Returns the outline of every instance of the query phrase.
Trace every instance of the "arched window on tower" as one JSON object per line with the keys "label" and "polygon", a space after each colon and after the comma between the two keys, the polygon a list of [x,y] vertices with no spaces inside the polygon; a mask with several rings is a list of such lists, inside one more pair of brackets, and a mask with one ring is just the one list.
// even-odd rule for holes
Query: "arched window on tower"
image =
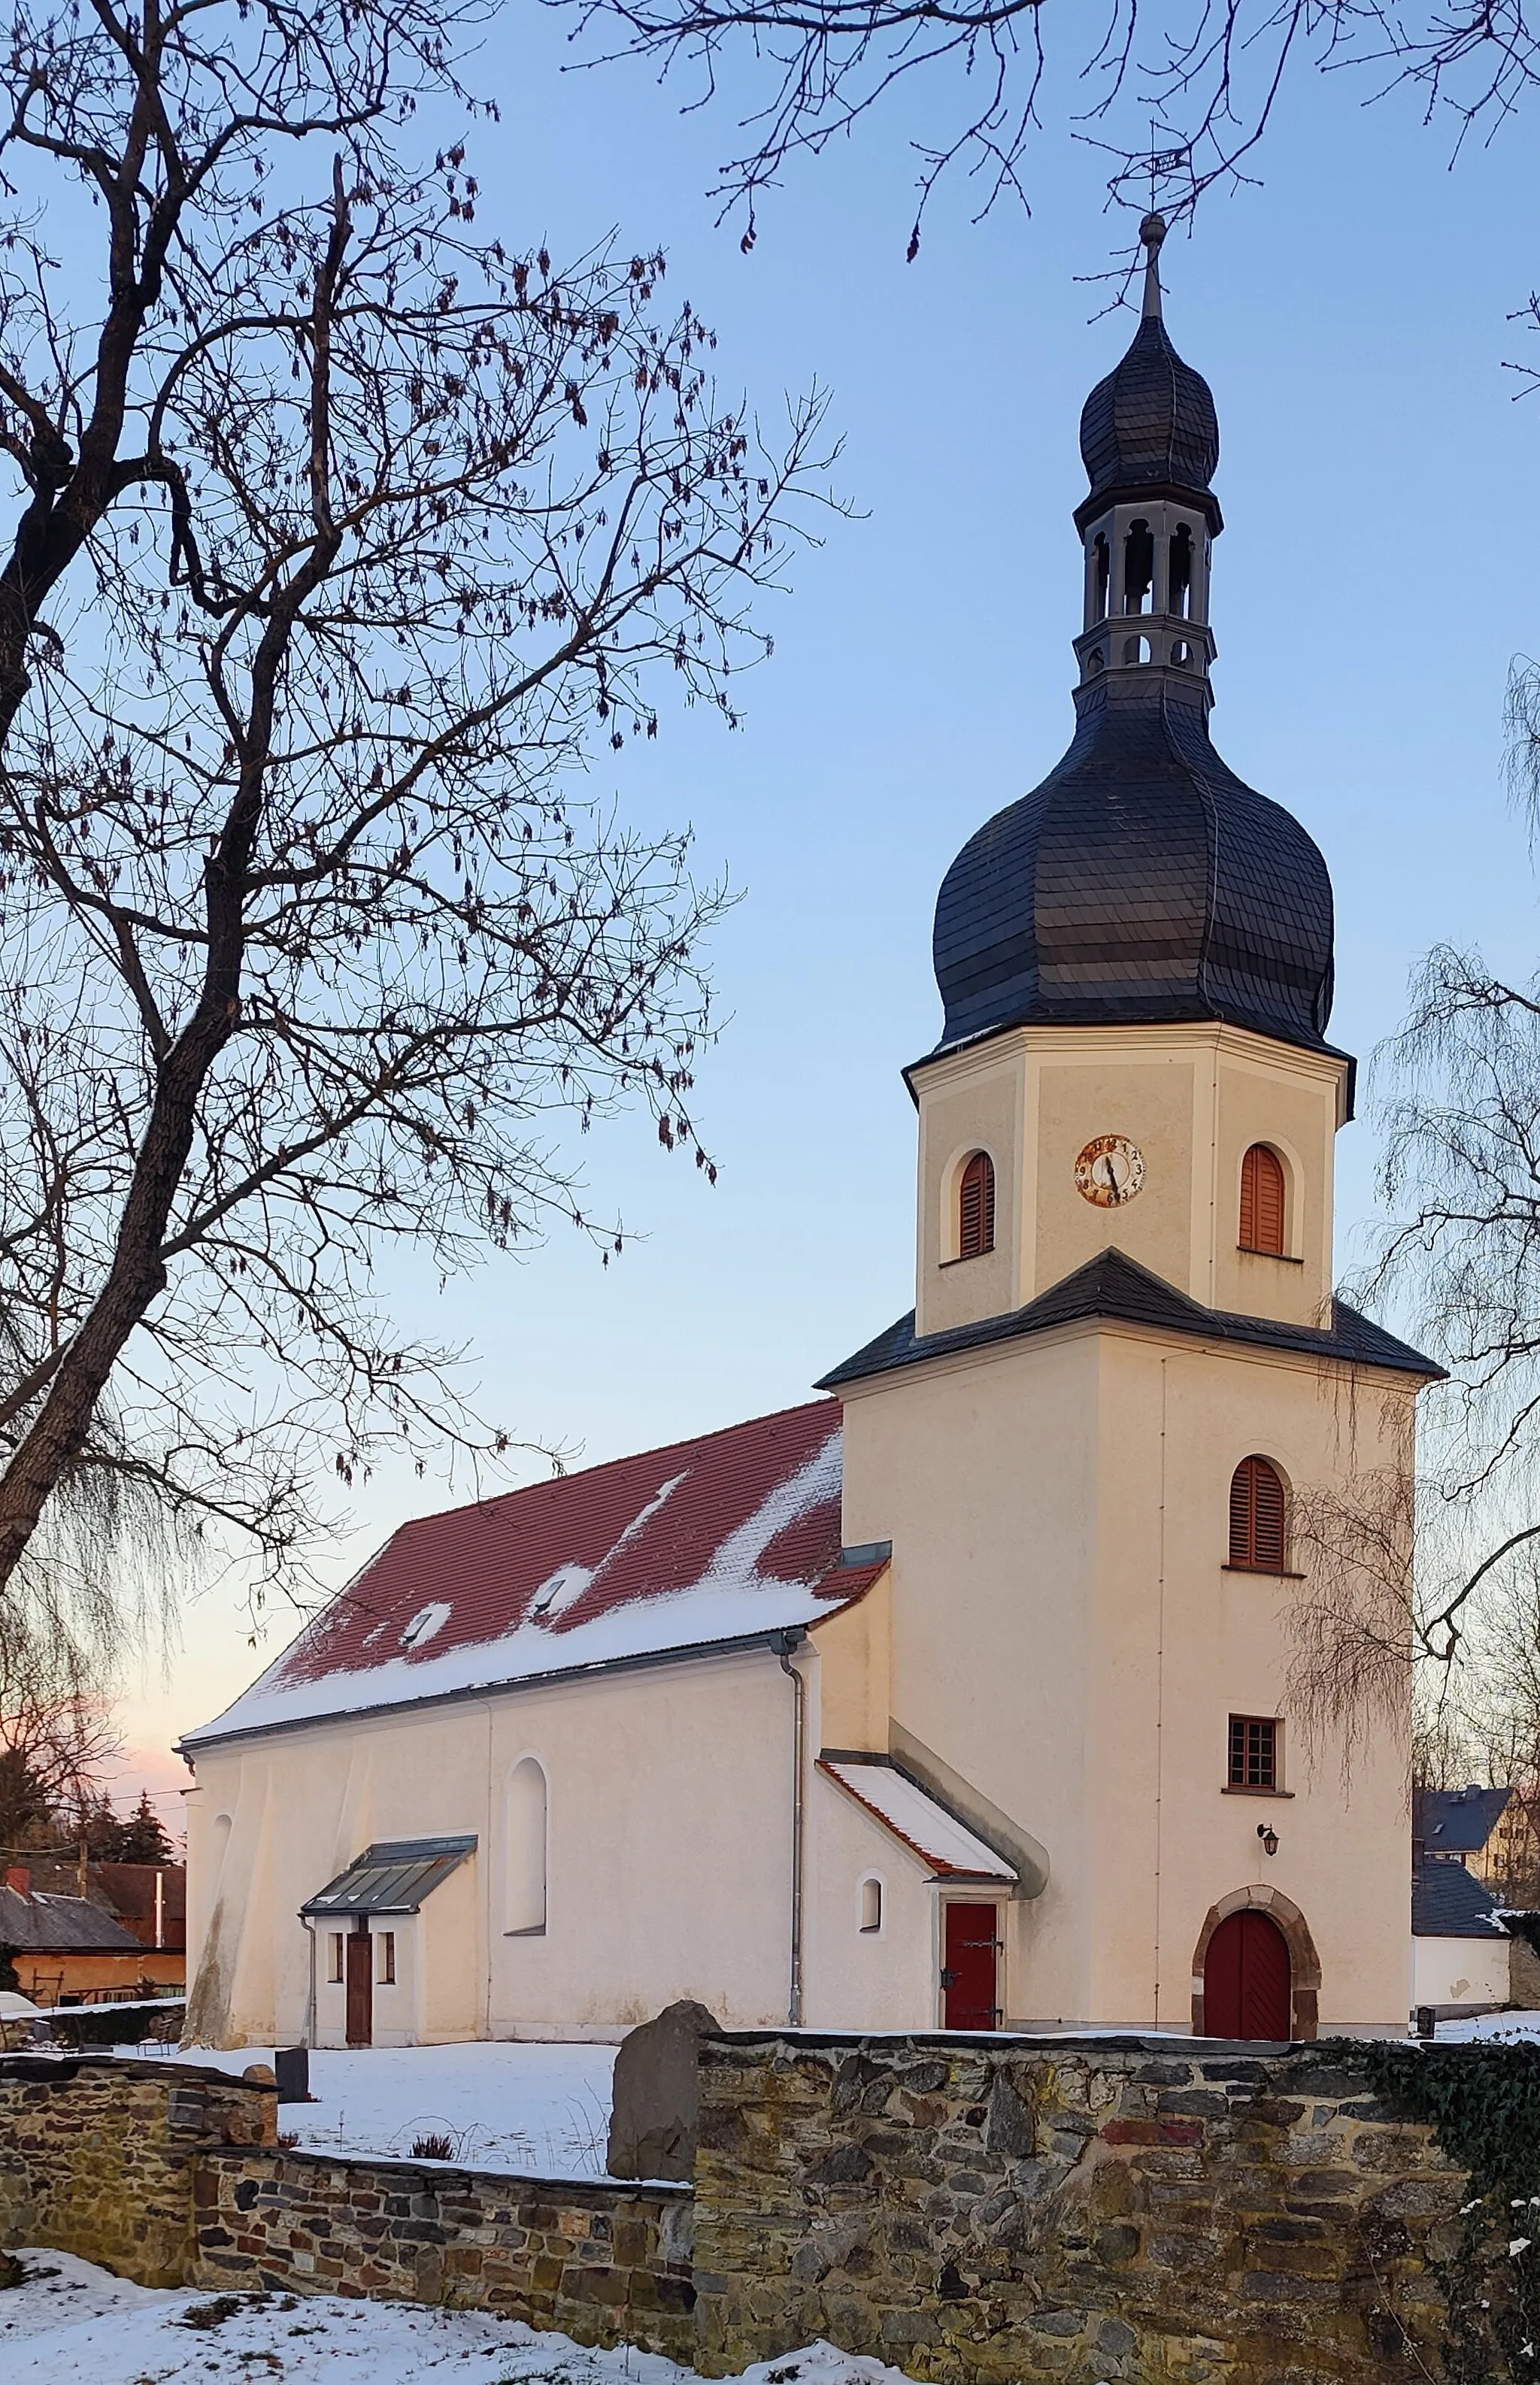
{"label": "arched window on tower", "polygon": [[1191,610],[1194,550],[1190,529],[1183,523],[1173,532],[1169,543],[1169,581],[1168,610],[1173,614],[1187,618]]}
{"label": "arched window on tower", "polygon": [[1242,1166],[1238,1243],[1244,1251],[1283,1256],[1285,1252],[1285,1186],[1283,1168],[1273,1151],[1259,1143],[1247,1149]]}
{"label": "arched window on tower", "polygon": [[958,1257],[966,1259],[990,1253],[995,1247],[995,1181],[993,1163],[988,1154],[981,1151],[970,1155],[962,1171],[958,1188]]}
{"label": "arched window on tower", "polygon": [[1229,1566],[1233,1568],[1276,1574],[1284,1571],[1285,1532],[1285,1496],[1283,1480],[1274,1466],[1265,1457],[1252,1455],[1242,1461],[1233,1475],[1230,1495],[1229,1528]]}
{"label": "arched window on tower", "polygon": [[1155,545],[1148,521],[1139,518],[1131,523],[1125,541],[1124,566],[1124,613],[1137,614],[1149,609],[1154,573]]}
{"label": "arched window on tower", "polygon": [[506,1906],[504,1925],[506,1934],[532,1935],[544,1933],[546,1924],[547,1887],[547,1784],[543,1767],[534,1756],[526,1756],[515,1765],[508,1778],[506,1803]]}
{"label": "arched window on tower", "polygon": [[1099,531],[1095,539],[1093,551],[1095,576],[1095,619],[1098,621],[1106,619],[1108,612],[1110,582],[1110,553],[1106,536]]}

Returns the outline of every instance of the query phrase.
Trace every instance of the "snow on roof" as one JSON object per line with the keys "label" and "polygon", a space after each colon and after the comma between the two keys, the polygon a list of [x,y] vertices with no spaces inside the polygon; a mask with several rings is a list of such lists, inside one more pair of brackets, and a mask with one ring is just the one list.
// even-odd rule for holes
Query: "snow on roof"
{"label": "snow on roof", "polygon": [[821,1620],[860,1594],[881,1567],[838,1567],[841,1542],[841,1412],[837,1401],[826,1399],[406,1524],[260,1679],[220,1716],[182,1737],[188,1750],[249,1730],[364,1711],[762,1634]]}
{"label": "snow on roof", "polygon": [[1493,1893],[1459,1861],[1434,1858],[1414,1862],[1412,1886],[1412,1934],[1416,1937],[1480,1937],[1487,1929],[1507,1936]]}
{"label": "snow on roof", "polygon": [[833,1779],[940,1877],[973,1877],[1014,1883],[1019,1876],[1013,1867],[920,1786],[886,1759],[819,1758],[818,1768]]}

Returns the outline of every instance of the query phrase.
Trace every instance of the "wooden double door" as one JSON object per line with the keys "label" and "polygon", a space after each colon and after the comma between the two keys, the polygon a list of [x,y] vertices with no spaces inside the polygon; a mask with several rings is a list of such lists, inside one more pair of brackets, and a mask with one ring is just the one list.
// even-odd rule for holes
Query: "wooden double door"
{"label": "wooden double door", "polygon": [[1221,1920],[1210,1939],[1204,1965],[1204,2033],[1211,2037],[1289,2042],[1293,2034],[1292,1965],[1288,1943],[1275,1923],[1264,1912],[1245,1908]]}

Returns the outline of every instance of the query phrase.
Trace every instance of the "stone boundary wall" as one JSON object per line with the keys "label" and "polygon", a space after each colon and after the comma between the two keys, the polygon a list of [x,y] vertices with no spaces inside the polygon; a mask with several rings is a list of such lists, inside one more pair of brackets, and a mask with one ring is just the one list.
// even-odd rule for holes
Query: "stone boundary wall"
{"label": "stone boundary wall", "polygon": [[718,2377],[823,2337],[848,2352],[872,2354],[920,2379],[993,2385],[1054,2379],[1070,2385],[1367,2385],[1438,2378],[1446,2312],[1437,2265],[1457,2254],[1467,2178],[1445,2159],[1428,2131],[1371,2099],[1346,2044],[1274,2049],[1165,2039],[872,2038],[727,2034],[704,2043],[695,2245],[696,2366]]}
{"label": "stone boundary wall", "polygon": [[195,2254],[193,2180],[196,2163],[213,2147],[272,2144],[275,2131],[274,2093],[194,2065],[148,2059],[131,2064],[109,2055],[0,2057],[0,2244],[45,2244],[88,2258],[142,2284],[172,2287],[187,2279]]}
{"label": "stone boundary wall", "polygon": [[207,2154],[195,2169],[196,2249],[188,2281],[230,2291],[267,2288],[375,2295],[494,2311],[593,2343],[631,2342],[690,2364],[695,2347],[692,2270],[693,2198],[690,2188],[546,2180],[432,2165],[340,2157],[310,2152],[232,2151]]}
{"label": "stone boundary wall", "polygon": [[40,2055],[0,2057],[0,2245],[28,2243],[69,2250],[144,2285],[366,2293],[498,2311],[595,2344],[625,2341],[688,2361],[694,2351],[691,2189],[514,2178],[443,2166],[300,2153],[277,2144],[275,2092],[202,2067],[161,2059]]}

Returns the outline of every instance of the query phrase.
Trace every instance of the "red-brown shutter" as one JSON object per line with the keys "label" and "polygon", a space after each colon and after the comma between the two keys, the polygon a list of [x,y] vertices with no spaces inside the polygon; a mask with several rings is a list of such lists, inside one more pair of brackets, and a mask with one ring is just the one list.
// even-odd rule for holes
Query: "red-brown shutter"
{"label": "red-brown shutter", "polygon": [[1265,1570],[1282,1573],[1284,1560],[1284,1499],[1283,1483],[1275,1469],[1264,1459],[1253,1459],[1253,1563]]}
{"label": "red-brown shutter", "polygon": [[974,1153],[965,1167],[960,1183],[958,1255],[964,1259],[985,1254],[995,1246],[995,1170],[987,1153]]}
{"label": "red-brown shutter", "polygon": [[1276,1470],[1264,1457],[1251,1456],[1243,1461],[1233,1476],[1230,1497],[1230,1565],[1244,1568],[1282,1574],[1284,1568],[1285,1526],[1283,1482]]}
{"label": "red-brown shutter", "polygon": [[1239,1233],[1240,1247],[1261,1254],[1283,1255],[1284,1251],[1284,1181],[1282,1165],[1273,1151],[1258,1143],[1246,1150],[1242,1169]]}

